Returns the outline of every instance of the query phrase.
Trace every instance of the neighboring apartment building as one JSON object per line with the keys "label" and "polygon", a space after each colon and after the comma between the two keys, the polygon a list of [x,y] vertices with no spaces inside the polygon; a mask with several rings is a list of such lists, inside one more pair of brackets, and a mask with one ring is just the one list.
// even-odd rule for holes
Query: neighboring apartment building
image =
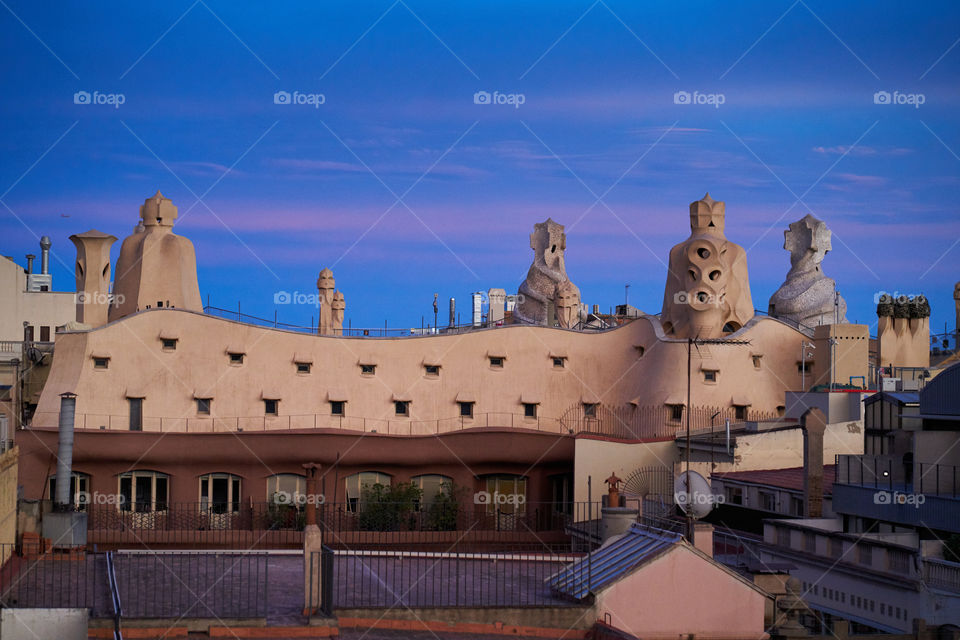
{"label": "neighboring apartment building", "polygon": [[50,241],[45,235],[41,240],[41,264],[39,273],[34,271],[34,255],[27,255],[27,267],[20,266],[10,257],[0,257],[0,439],[12,440],[14,430],[30,417],[37,403],[52,360],[52,349],[56,328],[74,320],[76,312],[76,295],[72,292],[57,292],[52,290],[52,276],[49,271]]}
{"label": "neighboring apartment building", "polygon": [[916,618],[933,625],[960,624],[960,563],[956,555],[960,549],[960,363],[937,374],[918,394],[918,412],[911,395],[881,394],[867,402],[865,429],[871,450],[879,453],[837,456],[832,495],[834,517],[765,520],[762,542],[754,544],[754,551],[764,563],[793,566],[792,575],[804,582],[804,598],[827,628],[837,619],[848,620],[869,629],[892,632],[910,631]]}

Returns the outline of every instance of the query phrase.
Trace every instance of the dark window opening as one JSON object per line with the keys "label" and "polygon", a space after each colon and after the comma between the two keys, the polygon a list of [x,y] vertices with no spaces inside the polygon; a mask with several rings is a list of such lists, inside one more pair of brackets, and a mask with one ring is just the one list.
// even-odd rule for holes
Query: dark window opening
{"label": "dark window opening", "polygon": [[524,411],[524,417],[529,418],[537,418],[537,403],[523,403]]}
{"label": "dark window opening", "polygon": [[680,421],[683,416],[683,405],[677,404],[672,405],[668,405],[670,408],[670,419],[674,421]]}
{"label": "dark window opening", "polygon": [[459,402],[460,417],[473,418],[473,412],[474,402]]}
{"label": "dark window opening", "polygon": [[278,400],[274,399],[264,399],[265,415],[271,415],[275,416],[278,415]]}
{"label": "dark window opening", "polygon": [[242,364],[244,360],[244,354],[240,353],[230,352],[229,355],[229,359],[231,364]]}
{"label": "dark window opening", "polygon": [[364,364],[360,364],[362,374],[373,375],[375,374],[376,365]]}
{"label": "dark window opening", "polygon": [[556,368],[564,368],[565,364],[565,359],[561,357],[554,357],[553,360],[553,366]]}
{"label": "dark window opening", "polygon": [[94,357],[94,367],[98,369],[107,369],[109,365],[109,358],[103,357]]}
{"label": "dark window opening", "polygon": [[504,359],[501,357],[489,357],[490,366],[493,367],[502,368],[504,365]]}
{"label": "dark window opening", "polygon": [[747,406],[743,405],[734,405],[735,415],[736,420],[746,420],[747,416]]}
{"label": "dark window opening", "polygon": [[395,414],[398,416],[409,416],[409,401],[395,401]]}
{"label": "dark window opening", "polygon": [[437,365],[425,365],[425,374],[432,376],[438,376],[440,372],[440,367]]}
{"label": "dark window opening", "polygon": [[711,370],[703,370],[704,382],[717,382],[717,371]]}
{"label": "dark window opening", "polygon": [[597,403],[583,403],[584,416],[588,418],[595,418],[597,415]]}
{"label": "dark window opening", "polygon": [[40,342],[50,342],[50,326],[40,326]]}
{"label": "dark window opening", "polygon": [[177,339],[162,339],[162,346],[163,350],[171,351],[176,349],[177,345]]}
{"label": "dark window opening", "polygon": [[207,398],[196,398],[197,408],[197,413],[200,415],[210,415],[211,407],[211,399]]}
{"label": "dark window opening", "polygon": [[142,398],[129,398],[129,431],[142,431]]}
{"label": "dark window opening", "polygon": [[330,401],[331,410],[331,414],[341,416],[345,415],[345,401]]}
{"label": "dark window opening", "polygon": [[311,363],[296,363],[296,369],[297,373],[311,373]]}

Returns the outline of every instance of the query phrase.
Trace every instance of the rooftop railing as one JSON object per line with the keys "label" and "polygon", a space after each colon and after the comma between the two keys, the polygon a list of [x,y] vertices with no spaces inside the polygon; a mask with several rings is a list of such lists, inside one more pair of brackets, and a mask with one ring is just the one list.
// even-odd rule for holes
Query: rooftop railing
{"label": "rooftop railing", "polygon": [[852,485],[892,491],[902,491],[912,493],[951,498],[960,498],[960,466],[935,463],[918,462],[905,464],[900,456],[836,455],[836,484]]}

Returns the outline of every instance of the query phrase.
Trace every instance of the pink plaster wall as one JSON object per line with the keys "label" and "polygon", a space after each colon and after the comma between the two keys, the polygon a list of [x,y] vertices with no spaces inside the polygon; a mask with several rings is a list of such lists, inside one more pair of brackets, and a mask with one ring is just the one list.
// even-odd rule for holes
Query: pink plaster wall
{"label": "pink plaster wall", "polygon": [[600,593],[596,605],[597,617],[602,620],[607,613],[611,614],[613,626],[646,639],[660,637],[675,639],[682,634],[696,634],[696,638],[765,638],[764,617],[765,596],[686,547],[676,547]]}

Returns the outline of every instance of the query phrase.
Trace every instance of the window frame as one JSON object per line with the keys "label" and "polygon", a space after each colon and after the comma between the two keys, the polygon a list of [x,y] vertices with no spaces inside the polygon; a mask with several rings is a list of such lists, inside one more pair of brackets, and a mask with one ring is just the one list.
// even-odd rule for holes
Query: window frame
{"label": "window frame", "polygon": [[330,415],[335,416],[345,416],[346,401],[340,400],[329,400],[330,408]]}
{"label": "window frame", "polygon": [[[169,506],[170,488],[170,475],[165,473],[151,470],[130,470],[117,475],[118,496],[117,505],[117,510],[135,513],[159,513],[167,511]],[[150,478],[150,499],[148,504],[137,500],[137,479]],[[129,480],[130,490],[129,500],[123,492],[124,479]],[[162,482],[164,486],[164,500],[158,500],[158,485]],[[138,505],[144,505],[143,509]]]}
{"label": "window frame", "polygon": [[407,400],[394,400],[394,404],[395,414],[396,417],[410,417],[410,407],[411,401]]}
{"label": "window frame", "polygon": [[[72,471],[70,481],[72,489],[70,497],[70,504],[76,510],[81,511],[85,511],[87,506],[87,501],[85,497],[82,501],[79,497],[89,495],[90,474],[74,471]],[[56,500],[55,488],[56,472],[48,477],[47,488],[49,492],[49,498],[53,504]]]}
{"label": "window frame", "polygon": [[526,419],[536,419],[538,416],[538,403],[521,403],[523,407],[524,415],[523,417]]}
{"label": "window frame", "polygon": [[295,362],[295,370],[298,375],[309,375],[312,371],[312,363],[304,362]]}
{"label": "window frame", "polygon": [[360,364],[361,375],[370,376],[375,376],[376,372],[377,364],[364,364]]}
{"label": "window frame", "polygon": [[[279,404],[280,400],[272,398],[263,398],[264,406],[264,415],[267,416],[274,417],[279,416]],[[270,410],[272,405],[272,411]]]}
{"label": "window frame", "polygon": [[161,338],[161,349],[168,352],[176,350],[178,345],[178,338]]}
{"label": "window frame", "polygon": [[503,369],[505,365],[505,358],[498,356],[489,356],[488,360],[490,368],[499,369]]}
{"label": "window frame", "polygon": [[[204,416],[210,416],[212,411],[212,404],[213,398],[195,398],[196,403],[197,415]],[[205,406],[201,404],[205,402]]]}
{"label": "window frame", "polygon": [[[128,403],[129,431],[134,432],[143,432],[143,397],[127,397]],[[134,405],[138,409],[134,412]]]}
{"label": "window frame", "polygon": [[245,361],[245,353],[239,352],[228,352],[228,361],[231,366],[242,366]]}
{"label": "window frame", "polygon": [[[198,504],[201,512],[216,514],[239,513],[243,494],[243,477],[234,474],[223,472],[213,472],[198,476]],[[213,501],[214,484],[215,480],[225,480],[227,484],[227,501],[220,503]],[[206,485],[206,497],[204,497],[204,485]],[[220,511],[218,505],[223,505],[224,509]]]}
{"label": "window frame", "polygon": [[475,401],[458,401],[457,403],[459,407],[459,416],[462,418],[474,418],[474,409]]}
{"label": "window frame", "polygon": [[441,365],[424,365],[424,375],[427,377],[436,378],[440,376]]}
{"label": "window frame", "polygon": [[108,370],[111,358],[108,356],[92,356],[93,364],[93,368],[96,370]]}

